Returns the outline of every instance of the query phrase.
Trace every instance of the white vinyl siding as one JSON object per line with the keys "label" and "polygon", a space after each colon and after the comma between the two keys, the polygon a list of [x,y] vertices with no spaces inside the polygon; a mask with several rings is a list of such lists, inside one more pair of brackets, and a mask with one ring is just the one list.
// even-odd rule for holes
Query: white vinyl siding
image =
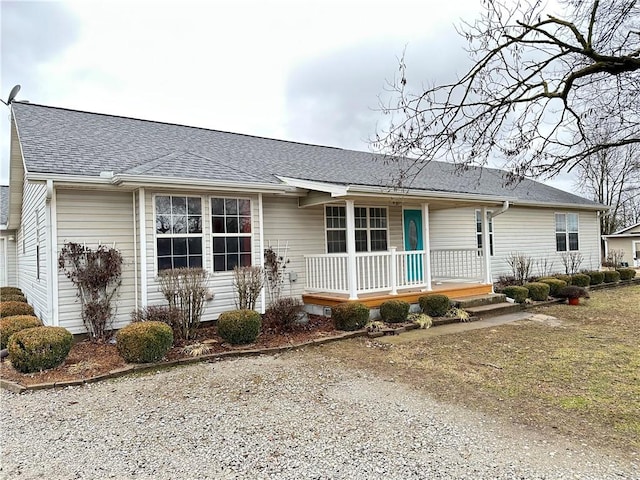
{"label": "white vinyl siding", "polygon": [[[492,260],[492,272],[494,280],[500,275],[511,275],[511,270],[506,261],[510,253],[521,253],[531,257],[534,261],[532,275],[541,274],[542,262],[546,259],[549,267],[553,263],[552,270],[557,273],[564,273],[564,268],[561,256],[563,252],[556,252],[555,210],[551,209],[512,207],[504,213],[494,218],[495,236],[495,254]],[[599,233],[598,213],[585,211],[580,212],[574,211],[578,216],[578,222],[580,227],[579,251],[584,257],[580,269],[598,269],[600,264]]]}
{"label": "white vinyl siding", "polygon": [[[287,265],[283,295],[292,296],[300,296],[303,292],[306,281],[304,255],[321,254],[326,253],[324,221],[324,206],[320,205],[300,209],[296,198],[276,197],[265,196],[263,200],[264,232],[264,238],[266,246],[271,245],[275,250],[279,245],[281,251],[287,250],[287,258],[291,261]],[[291,271],[298,275],[296,282],[290,282],[288,276]]]}
{"label": "white vinyl siding", "polygon": [[17,261],[17,286],[21,288],[28,300],[29,304],[33,306],[35,313],[45,324],[50,325],[53,321],[49,304],[47,278],[49,260],[46,255],[46,245],[48,233],[42,224],[46,202],[46,185],[42,183],[35,183],[25,182],[23,188],[24,195],[22,203],[21,222],[21,227],[18,233],[18,239],[20,246]]}
{"label": "white vinyl siding", "polygon": [[[132,192],[115,192],[56,190],[57,223],[57,240],[58,254],[66,242],[73,242],[83,244],[94,249],[100,244],[117,248],[123,256],[122,283],[114,300],[115,311],[114,328],[121,328],[130,322],[130,316],[135,307],[134,249],[133,238],[133,211]],[[59,325],[68,329],[74,334],[86,332],[81,317],[81,308],[76,288],[66,277],[62,271],[58,271],[58,309]]]}

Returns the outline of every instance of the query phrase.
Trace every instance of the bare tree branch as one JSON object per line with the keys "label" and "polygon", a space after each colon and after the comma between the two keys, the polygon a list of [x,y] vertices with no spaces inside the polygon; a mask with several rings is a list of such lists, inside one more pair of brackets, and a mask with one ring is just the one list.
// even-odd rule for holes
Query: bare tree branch
{"label": "bare tree branch", "polygon": [[[410,88],[404,56],[400,60],[400,78],[390,85],[396,99],[380,108],[391,118],[390,127],[376,135],[374,148],[393,157],[407,157],[417,164],[424,164],[435,159],[450,161],[462,169],[491,162],[499,164],[509,172],[509,181],[517,181],[526,176],[551,176],[589,161],[591,156],[605,150],[621,149],[640,142],[640,9],[637,0],[563,0],[564,15],[546,15],[541,2],[521,0],[516,8],[499,0],[486,0],[486,11],[474,24],[463,24],[459,31],[469,42],[468,50],[475,63],[464,75],[454,82],[414,91]],[[593,126],[603,122],[612,125],[607,141],[597,141],[592,134]]]}

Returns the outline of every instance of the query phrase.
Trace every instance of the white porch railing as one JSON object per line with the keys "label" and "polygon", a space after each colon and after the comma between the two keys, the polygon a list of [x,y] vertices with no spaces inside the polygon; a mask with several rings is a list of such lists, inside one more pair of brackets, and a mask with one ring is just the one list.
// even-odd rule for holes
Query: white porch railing
{"label": "white porch railing", "polygon": [[[427,287],[425,279],[425,251],[406,251],[400,252],[393,249],[383,252],[366,252],[356,253],[356,287],[357,293],[389,292],[394,295],[399,288],[415,287],[413,288]],[[305,255],[306,277],[306,291],[349,294],[348,253],[339,254]],[[432,277],[439,280],[449,279],[482,280],[484,268],[482,258],[477,249],[466,249],[462,250],[432,250],[430,255]]]}
{"label": "white porch railing", "polygon": [[484,278],[484,265],[482,249],[471,248],[469,249],[439,249],[431,250],[431,269],[433,278],[439,280],[461,279],[482,281]]}

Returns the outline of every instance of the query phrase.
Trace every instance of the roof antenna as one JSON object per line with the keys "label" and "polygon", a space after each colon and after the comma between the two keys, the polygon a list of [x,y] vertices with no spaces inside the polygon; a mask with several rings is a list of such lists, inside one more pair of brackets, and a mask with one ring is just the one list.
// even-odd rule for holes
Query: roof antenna
{"label": "roof antenna", "polygon": [[1,102],[7,106],[9,106],[13,101],[17,95],[21,88],[22,87],[18,84],[13,87],[9,94],[8,99],[6,102],[0,99],[0,103]]}

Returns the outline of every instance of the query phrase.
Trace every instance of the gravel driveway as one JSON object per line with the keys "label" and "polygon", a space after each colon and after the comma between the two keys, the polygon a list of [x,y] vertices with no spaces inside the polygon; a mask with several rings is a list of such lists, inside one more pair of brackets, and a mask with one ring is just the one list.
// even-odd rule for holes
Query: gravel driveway
{"label": "gravel driveway", "polygon": [[348,370],[308,350],[276,356],[265,356],[199,364],[57,391],[41,391],[20,395],[2,391],[1,458],[0,478],[12,479],[129,479],[380,479],[640,479],[638,466],[608,457],[585,446],[501,423],[493,418],[436,402],[424,394],[362,372]]}

